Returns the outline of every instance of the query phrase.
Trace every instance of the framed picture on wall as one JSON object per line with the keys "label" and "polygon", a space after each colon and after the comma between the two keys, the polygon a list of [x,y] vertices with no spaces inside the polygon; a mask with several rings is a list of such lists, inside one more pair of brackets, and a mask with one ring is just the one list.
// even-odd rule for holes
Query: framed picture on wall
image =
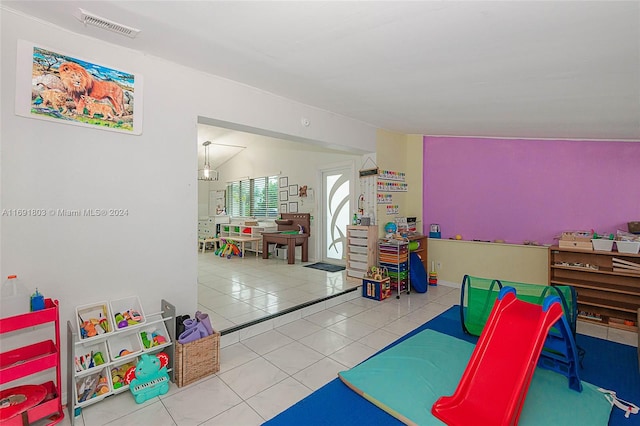
{"label": "framed picture on wall", "polygon": [[287,188],[288,186],[288,177],[280,177],[279,180],[279,188]]}
{"label": "framed picture on wall", "polygon": [[288,201],[288,192],[285,190],[281,191],[279,191],[279,200],[282,201]]}
{"label": "framed picture on wall", "polygon": [[101,63],[23,40],[19,40],[17,49],[16,89],[15,110],[16,114],[25,117],[135,135],[142,134],[142,107],[143,103],[142,76],[122,69],[109,67]]}
{"label": "framed picture on wall", "polygon": [[292,196],[297,196],[298,194],[298,185],[296,184],[292,184],[294,185],[289,185],[289,195]]}
{"label": "framed picture on wall", "polygon": [[287,213],[287,204],[285,203],[281,203],[280,205],[279,212],[282,213]]}
{"label": "framed picture on wall", "polygon": [[288,205],[289,213],[297,213],[298,211],[298,202],[289,202]]}

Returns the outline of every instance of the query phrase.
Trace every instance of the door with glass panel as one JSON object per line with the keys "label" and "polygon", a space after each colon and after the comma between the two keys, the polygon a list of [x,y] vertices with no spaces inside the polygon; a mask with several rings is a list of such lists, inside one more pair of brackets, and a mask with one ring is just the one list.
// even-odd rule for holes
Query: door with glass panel
{"label": "door with glass panel", "polygon": [[353,164],[321,170],[322,178],[322,191],[321,250],[323,262],[345,265],[346,253],[346,228],[350,223],[352,212],[350,197],[353,189]]}

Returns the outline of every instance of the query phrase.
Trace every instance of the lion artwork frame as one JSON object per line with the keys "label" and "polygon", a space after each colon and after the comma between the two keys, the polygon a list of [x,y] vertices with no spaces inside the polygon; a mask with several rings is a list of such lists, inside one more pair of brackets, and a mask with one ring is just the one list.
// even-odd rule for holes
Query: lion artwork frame
{"label": "lion artwork frame", "polygon": [[16,93],[15,111],[17,115],[25,117],[134,135],[142,135],[143,99],[143,77],[139,74],[111,67],[23,40],[19,40],[17,52]]}

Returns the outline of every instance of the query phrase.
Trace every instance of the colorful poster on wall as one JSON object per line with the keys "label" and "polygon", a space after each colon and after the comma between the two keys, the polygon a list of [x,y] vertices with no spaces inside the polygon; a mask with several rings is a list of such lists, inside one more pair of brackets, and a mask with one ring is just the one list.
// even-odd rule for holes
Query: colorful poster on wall
{"label": "colorful poster on wall", "polygon": [[19,40],[18,47],[16,86],[16,114],[26,117],[137,135],[142,134],[142,75],[107,66],[25,41]]}

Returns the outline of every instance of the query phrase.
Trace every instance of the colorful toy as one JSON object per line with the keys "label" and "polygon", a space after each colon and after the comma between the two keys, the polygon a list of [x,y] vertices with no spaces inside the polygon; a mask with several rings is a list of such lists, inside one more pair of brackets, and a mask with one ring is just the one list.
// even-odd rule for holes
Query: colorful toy
{"label": "colorful toy", "polygon": [[77,382],[77,393],[78,403],[83,402],[98,396],[109,392],[109,385],[106,377],[99,375],[90,375]]}
{"label": "colorful toy", "polygon": [[135,325],[141,322],[143,319],[142,315],[138,312],[134,310],[129,310],[123,313],[116,313],[114,316],[118,328],[124,328],[130,325]]}
{"label": "colorful toy", "polygon": [[389,222],[387,223],[386,223],[384,228],[386,233],[389,234],[393,234],[397,232],[397,225],[393,222]]}
{"label": "colorful toy", "polygon": [[129,369],[134,368],[135,370],[135,363],[127,363],[120,366],[112,368],[111,371],[112,381],[114,390],[126,385],[125,380],[125,376],[129,370]]}
{"label": "colorful toy", "polygon": [[239,248],[233,241],[229,240],[224,240],[223,238],[221,246],[214,252],[221,257],[226,257],[229,259],[234,255],[241,257],[242,255]]}
{"label": "colorful toy", "polygon": [[147,332],[140,332],[140,336],[145,349],[147,349],[166,343],[166,338],[158,333],[157,331],[152,331],[150,338]]}
{"label": "colorful toy", "polygon": [[166,367],[169,361],[168,356],[164,353],[160,353],[156,356],[147,354],[142,354],[137,366],[129,369],[125,376],[125,382],[130,384],[130,389],[135,399],[136,403],[140,404],[150,399],[167,393],[169,389],[169,377]]}

